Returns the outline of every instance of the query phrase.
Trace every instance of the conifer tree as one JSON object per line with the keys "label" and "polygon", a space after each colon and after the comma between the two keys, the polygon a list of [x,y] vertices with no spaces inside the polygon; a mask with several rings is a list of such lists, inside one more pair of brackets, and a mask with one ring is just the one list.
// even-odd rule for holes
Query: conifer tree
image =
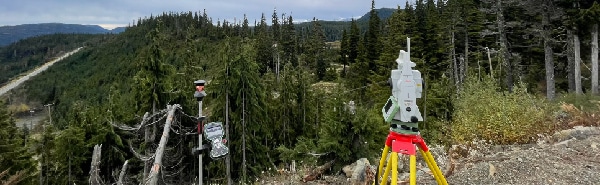
{"label": "conifer tree", "polygon": [[370,83],[369,78],[372,72],[369,70],[368,59],[366,49],[361,39],[361,44],[358,45],[358,51],[359,55],[355,63],[351,65],[345,83],[350,89],[358,89],[352,92],[355,92],[352,96],[356,101],[359,104],[363,103],[367,100],[366,95],[366,91],[365,87]]}
{"label": "conifer tree", "polygon": [[283,63],[282,66],[283,66],[287,63],[291,63],[293,67],[297,67],[298,65],[297,50],[297,37],[295,27],[294,25],[292,16],[289,16],[285,22],[283,26],[281,45],[282,45],[283,55],[282,53],[283,59],[282,58]]}
{"label": "conifer tree", "polygon": [[349,63],[348,54],[349,56],[349,40],[348,35],[346,30],[345,28],[342,32],[342,37],[340,45],[339,58],[339,63],[341,63],[343,67],[342,76],[343,78],[346,74],[346,67]]}
{"label": "conifer tree", "polygon": [[255,59],[259,66],[259,70],[262,75],[268,71],[273,71],[274,67],[273,58],[273,45],[272,38],[269,34],[268,28],[264,14],[263,14],[259,23],[254,29],[255,29],[257,45],[256,44],[257,52],[256,59]]}
{"label": "conifer tree", "polygon": [[320,22],[314,17],[312,23],[312,28],[310,34],[310,36],[308,41],[306,61],[311,68],[315,69],[315,73],[317,77],[317,80],[323,80],[327,69],[329,66],[329,61],[326,61],[325,57],[325,35],[322,28]]}
{"label": "conifer tree", "polygon": [[271,33],[273,40],[275,43],[279,43],[281,39],[281,26],[278,15],[276,11],[276,9],[274,9],[271,20]]}
{"label": "conifer tree", "polygon": [[240,33],[241,38],[244,38],[251,37],[251,31],[249,27],[249,24],[246,14],[244,14],[244,17],[241,30],[241,35]]}
{"label": "conifer tree", "polygon": [[[270,163],[267,154],[269,150],[268,144],[271,140],[266,139],[274,133],[266,124],[270,122],[270,119],[266,117],[266,98],[267,92],[260,81],[260,75],[257,64],[254,60],[257,55],[254,44],[248,40],[242,41],[238,38],[228,38],[224,43],[223,49],[220,55],[220,59],[225,66],[214,78],[211,86],[214,90],[211,96],[214,100],[214,113],[211,119],[224,120],[225,110],[225,95],[229,95],[229,109],[230,126],[228,145],[229,143],[232,166],[242,166],[242,168],[234,168],[231,175],[235,179],[244,179],[243,174],[243,170],[247,169],[247,175],[253,177],[259,174]],[[243,161],[243,155],[246,155],[246,161]],[[245,144],[245,151],[242,150]]]}
{"label": "conifer tree", "polygon": [[[14,176],[19,174],[19,181],[24,184],[33,184],[35,177],[29,174],[34,174],[35,166],[32,160],[32,155],[24,142],[22,134],[15,124],[15,121],[9,113],[4,108],[0,108],[0,131],[0,173],[6,171],[8,175],[5,176]],[[6,179],[0,179],[1,181]]]}
{"label": "conifer tree", "polygon": [[136,91],[138,97],[141,101],[138,104],[137,110],[142,113],[157,107],[164,107],[168,99],[163,93],[170,89],[167,80],[172,72],[169,65],[165,62],[165,54],[163,46],[164,38],[161,21],[159,20],[158,26],[152,29],[152,31],[148,33],[147,38],[150,42],[148,47],[144,48],[137,58],[136,65],[139,69],[139,70],[134,78],[136,81]]}
{"label": "conifer tree", "polygon": [[[165,60],[163,44],[164,43],[163,22],[159,17],[157,21],[157,26],[152,29],[146,36],[149,41],[149,45],[145,48],[142,51],[137,57],[136,65],[139,69],[134,78],[135,83],[134,90],[138,100],[136,106],[137,112],[140,116],[145,112],[154,112],[161,107],[165,107],[167,102],[169,99],[164,93],[171,89],[168,80],[172,74],[172,70]],[[145,127],[145,142],[149,145],[150,142],[154,141],[156,130],[155,124],[151,131],[149,127]],[[146,165],[144,172],[144,179],[149,170],[149,165]],[[145,147],[146,153],[150,153],[150,146],[146,146]]]}
{"label": "conifer tree", "polygon": [[369,22],[368,21],[369,27],[365,34],[364,40],[364,44],[366,49],[366,55],[368,62],[369,70],[374,72],[378,71],[377,66],[377,61],[381,52],[382,46],[379,38],[381,33],[381,21],[375,8],[375,2],[376,1],[372,0],[372,4],[370,13]]}
{"label": "conifer tree", "polygon": [[[370,95],[375,100],[385,100],[389,95],[389,87],[385,83],[390,76],[390,71],[397,68],[396,61],[400,50],[406,50],[406,37],[405,31],[407,26],[407,22],[404,22],[406,16],[403,10],[398,9],[397,11],[393,13],[387,21],[386,30],[387,34],[382,37],[382,50],[377,65],[377,70],[373,72],[372,76],[369,78],[373,83],[370,89],[369,97]],[[382,103],[384,102],[380,101],[378,102]]]}
{"label": "conifer tree", "polygon": [[359,28],[358,29],[357,21],[353,19],[352,19],[351,23],[350,32],[348,38],[348,43],[347,47],[348,53],[348,60],[350,64],[351,64],[355,63],[357,58],[358,58],[359,52],[358,50],[361,32]]}
{"label": "conifer tree", "polygon": [[344,164],[349,164],[360,158],[369,158],[375,155],[381,148],[385,138],[386,132],[389,128],[389,125],[385,124],[378,113],[377,109],[369,109],[362,106],[352,107],[348,105],[350,99],[342,93],[347,89],[339,88],[325,95],[330,98],[324,99],[322,111],[324,112],[321,118],[322,122],[317,143],[319,152],[329,154],[320,159],[326,162],[335,159],[337,164],[334,170],[338,170]]}

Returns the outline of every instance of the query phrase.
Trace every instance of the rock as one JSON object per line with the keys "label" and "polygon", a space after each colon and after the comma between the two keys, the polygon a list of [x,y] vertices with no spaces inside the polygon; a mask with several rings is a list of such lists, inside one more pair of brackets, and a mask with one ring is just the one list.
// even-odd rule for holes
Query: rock
{"label": "rock", "polygon": [[349,165],[344,166],[342,169],[342,170],[346,176],[348,178],[352,177],[352,174],[354,170],[355,165],[356,167],[356,163],[356,162]]}
{"label": "rock", "polygon": [[573,129],[565,130],[558,132],[554,133],[552,137],[554,141],[559,142],[574,138],[578,140],[582,140],[587,138],[593,135],[600,135],[600,128],[596,127],[591,127],[575,126]]}
{"label": "rock", "polygon": [[350,182],[354,184],[354,183],[363,182],[365,181],[366,173],[366,166],[370,166],[369,160],[365,158],[361,158],[355,162],[342,168],[342,171],[345,173],[346,177],[350,177]]}
{"label": "rock", "polygon": [[496,170],[495,166],[491,163],[487,163],[489,164],[489,172],[488,176],[491,177],[492,177],[496,174]]}
{"label": "rock", "polygon": [[409,180],[410,173],[401,173],[397,176],[399,177],[398,180],[401,181]]}

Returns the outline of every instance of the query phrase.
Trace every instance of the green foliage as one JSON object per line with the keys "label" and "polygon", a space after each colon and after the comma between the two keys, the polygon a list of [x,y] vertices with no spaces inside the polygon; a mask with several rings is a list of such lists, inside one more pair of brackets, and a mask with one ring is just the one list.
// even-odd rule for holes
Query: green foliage
{"label": "green foliage", "polygon": [[[237,38],[227,38],[223,44],[221,54],[221,61],[225,66],[211,82],[211,88],[215,89],[210,96],[218,101],[213,104],[214,115],[212,119],[225,120],[225,106],[229,107],[229,118],[227,126],[230,133],[237,133],[229,135],[229,143],[232,166],[242,166],[243,152],[246,152],[247,161],[253,161],[252,165],[246,162],[249,177],[256,176],[266,169],[269,164],[268,156],[262,155],[269,151],[269,146],[262,143],[272,138],[274,130],[269,129],[265,124],[271,121],[266,116],[266,102],[267,94],[260,81],[259,68],[255,58],[257,54],[255,48],[255,43],[247,39],[243,39]],[[244,180],[242,168],[238,168],[233,171],[234,178],[240,178]],[[229,101],[228,105],[225,103]]]}
{"label": "green foliage", "polygon": [[82,46],[92,46],[104,39],[113,37],[115,35],[103,35],[81,34],[53,34],[51,35],[37,36],[14,43],[4,47],[0,47],[0,83],[2,84],[7,82],[19,74],[33,69],[40,66],[44,63],[49,61],[65,53]]}
{"label": "green foliage", "polygon": [[380,40],[381,32],[381,21],[374,7],[375,2],[372,0],[372,5],[370,13],[369,22],[368,21],[369,26],[364,36],[363,43],[366,50],[365,55],[367,59],[369,70],[374,71],[378,71],[377,66],[377,61],[379,58],[382,49],[381,38]]}
{"label": "green foliage", "polygon": [[104,112],[102,108],[98,107],[89,107],[84,101],[73,103],[72,107],[74,111],[70,112],[66,119],[61,121],[68,121],[64,129],[56,130],[55,125],[46,125],[46,132],[42,133],[44,137],[37,143],[44,146],[40,148],[45,156],[42,162],[47,167],[44,171],[45,180],[52,184],[68,184],[69,168],[71,171],[71,183],[82,184],[88,181],[89,166],[94,145],[99,144],[103,144],[100,169],[108,171],[120,167],[124,161],[128,150],[123,144],[121,137],[113,129],[101,116],[100,112]]}
{"label": "green foliage", "polygon": [[[6,169],[9,176],[18,174],[19,173],[29,174],[33,174],[35,170],[35,165],[32,160],[32,155],[27,148],[23,139],[22,140],[23,136],[19,129],[16,127],[15,122],[11,115],[3,108],[0,108],[0,171],[5,171]],[[21,177],[23,183],[32,183],[33,179],[31,175],[25,175]]]}
{"label": "green foliage", "polygon": [[300,161],[305,161],[310,164],[311,163],[315,164],[318,159],[310,155],[316,152],[317,147],[315,139],[306,138],[301,136],[302,137],[297,138],[294,148],[289,148],[284,145],[281,145],[275,149],[279,153],[280,160],[289,161],[295,160]]}
{"label": "green foliage", "polygon": [[480,80],[470,78],[464,85],[455,103],[455,108],[451,131],[453,142],[458,143],[467,143],[474,140],[485,140],[497,144],[505,144],[524,143],[529,142],[533,139],[532,135],[544,132],[551,128],[551,124],[546,123],[549,108],[547,102],[543,99],[533,96],[520,84],[514,88],[512,93],[499,90],[493,79],[487,77]]}
{"label": "green foliage", "polygon": [[[321,128],[317,142],[318,151],[321,153],[330,153],[322,158],[325,162],[331,160],[335,159],[337,170],[343,165],[352,163],[357,159],[365,157],[368,158],[374,157],[379,151],[378,149],[383,146],[389,126],[388,124],[384,123],[379,111],[380,109],[357,107],[353,110],[352,106],[348,106],[349,99],[339,93],[333,93],[320,109],[324,114],[322,118]],[[338,89],[333,92],[343,92],[343,89]]]}
{"label": "green foliage", "polygon": [[[294,159],[312,163],[337,158],[336,167],[354,162],[357,158],[377,156],[390,126],[382,122],[380,110],[391,91],[384,84],[393,68],[400,49],[405,49],[406,37],[411,37],[411,56],[426,83],[426,89],[418,104],[427,121],[420,124],[421,132],[429,143],[469,142],[474,139],[485,139],[504,144],[530,141],[530,137],[550,126],[542,123],[548,110],[546,103],[534,95],[540,91],[526,92],[521,85],[513,93],[501,92],[497,86],[498,82],[486,77],[482,80],[469,79],[462,85],[453,78],[452,59],[463,57],[465,73],[486,76],[493,64],[495,79],[503,78],[498,67],[496,17],[480,10],[493,8],[492,4],[481,1],[455,0],[444,1],[420,0],[393,13],[388,21],[372,10],[367,21],[333,22],[316,20],[295,26],[291,16],[280,20],[275,11],[271,28],[264,18],[252,28],[246,19],[240,24],[219,21],[215,26],[205,13],[167,13],[140,20],[121,34],[107,36],[34,78],[15,94],[24,94],[43,103],[55,103],[52,116],[54,124],[41,138],[36,153],[44,153],[45,167],[51,169],[48,174],[57,178],[52,183],[65,184],[65,156],[71,155],[71,167],[78,183],[84,183],[92,145],[103,143],[102,177],[111,182],[111,173],[129,158],[133,167],[127,174],[141,176],[140,162],[123,146],[123,142],[132,142],[138,137],[113,130],[111,123],[137,124],[142,114],[153,108],[162,109],[166,104],[181,103],[185,113],[192,115],[197,109],[191,82],[200,79],[208,80],[206,90],[209,95],[204,102],[209,121],[229,122],[229,139],[234,179],[251,179],[274,165],[284,165]],[[535,16],[523,14],[525,9],[512,4],[506,10],[506,19],[512,21],[507,32],[511,50],[524,81],[531,87],[540,86],[542,55],[536,36],[529,30],[534,28]],[[196,160],[186,149],[196,146],[196,138],[183,135],[172,135],[170,141],[180,143],[178,158],[184,164],[178,179],[193,179]],[[226,168],[221,160],[206,164],[212,178],[222,178]],[[565,97],[565,101],[586,107],[594,106],[576,98]],[[332,67],[336,61],[350,68],[341,75]],[[351,113],[343,103],[356,101],[356,113]],[[342,39],[340,48],[324,42]],[[557,67],[557,81],[567,71]],[[241,168],[244,148],[246,152],[246,168]],[[489,63],[485,47],[492,50]],[[195,122],[184,119],[182,125],[191,125]],[[144,143],[142,149],[153,147]],[[325,154],[318,158],[311,154]],[[243,169],[247,169],[247,176],[243,176]],[[230,120],[224,120],[227,111]],[[528,23],[519,26],[519,21]]]}
{"label": "green foliage", "polygon": [[419,124],[419,128],[424,138],[427,138],[427,141],[431,143],[442,144],[450,144],[451,140],[449,137],[451,122],[453,119],[452,115],[454,111],[454,108],[456,88],[452,84],[452,79],[445,77],[443,77],[437,80],[433,80],[425,79],[424,87],[424,91],[421,99],[418,99],[417,102],[424,117],[424,122]]}
{"label": "green foliage", "polygon": [[256,48],[257,52],[255,60],[258,64],[260,73],[263,74],[270,70],[270,71],[274,71],[274,61],[273,42],[273,38],[269,35],[268,28],[265,16],[263,14],[259,25],[255,27],[256,39]]}
{"label": "green foliage", "polygon": [[306,42],[306,54],[304,58],[306,64],[310,69],[314,69],[314,73],[316,76],[318,81],[322,80],[325,76],[326,71],[330,64],[330,61],[327,61],[325,57],[325,35],[319,21],[313,18],[313,24],[309,34],[309,38]]}
{"label": "green foliage", "polygon": [[555,100],[552,101],[555,103],[560,103],[571,104],[575,107],[582,111],[591,112],[596,112],[600,111],[600,106],[599,108],[598,104],[600,101],[600,97],[589,93],[578,95],[574,93],[567,93],[569,94],[565,94],[557,95],[557,96]]}
{"label": "green foliage", "polygon": [[164,93],[171,89],[169,79],[173,71],[172,67],[165,61],[164,50],[161,46],[165,39],[165,37],[162,28],[162,21],[158,20],[158,26],[150,31],[146,36],[149,41],[149,45],[141,51],[136,60],[136,67],[140,69],[136,74],[134,78],[134,81],[136,85],[135,91],[139,100],[137,109],[141,113],[150,110],[155,111],[157,107],[165,107],[169,97]]}

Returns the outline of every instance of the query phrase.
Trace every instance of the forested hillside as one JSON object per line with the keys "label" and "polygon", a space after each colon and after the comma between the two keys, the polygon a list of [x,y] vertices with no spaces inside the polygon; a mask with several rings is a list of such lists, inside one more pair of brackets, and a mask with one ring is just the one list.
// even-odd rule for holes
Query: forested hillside
{"label": "forested hillside", "polygon": [[[330,21],[318,20],[319,24],[321,24],[323,30],[326,37],[326,41],[329,42],[340,41],[342,38],[343,30],[347,30],[350,29],[352,18],[347,20],[337,21]],[[376,12],[381,21],[386,21],[393,13],[397,11],[397,9],[385,8],[380,9],[375,9]],[[357,25],[359,29],[365,31],[368,27],[370,16],[370,12],[367,13],[355,20]],[[296,30],[306,30],[311,28],[312,22],[304,22],[296,25],[295,24]]]}
{"label": "forested hillside", "polygon": [[125,28],[121,27],[110,30],[105,29],[97,25],[64,24],[60,23],[43,23],[39,24],[27,24],[11,26],[0,26],[0,47],[9,45],[22,39],[43,35],[56,34],[105,34],[110,33],[117,34],[123,31]]}
{"label": "forested hillside", "polygon": [[114,35],[96,34],[53,34],[34,37],[14,43],[8,46],[0,47],[0,85],[5,83],[17,75],[32,69],[52,59],[53,58],[76,48],[84,46],[92,46],[105,40],[113,36]]}
{"label": "forested hillside", "polygon": [[[280,11],[264,17],[254,26],[247,19],[240,23],[220,22],[212,24],[212,19],[204,12],[168,13],[141,19],[121,34],[105,37],[39,75],[13,93],[23,95],[50,106],[51,120],[31,131],[17,129],[9,115],[1,112],[0,169],[28,184],[37,184],[39,179],[50,184],[84,184],[88,182],[94,145],[102,144],[101,163],[94,170],[105,184],[115,183],[124,162],[128,160],[125,178],[126,183],[140,184],[147,178],[165,121],[167,105],[180,104],[181,108],[173,119],[166,154],[162,163],[159,184],[192,184],[198,173],[198,157],[192,154],[192,148],[197,146],[196,119],[198,105],[193,96],[195,79],[207,80],[203,111],[210,121],[219,121],[225,123],[230,154],[224,159],[214,160],[204,154],[204,180],[215,182],[251,182],[278,169],[286,169],[292,161],[309,166],[335,160],[334,173],[341,167],[363,157],[375,159],[383,146],[389,127],[381,117],[381,109],[391,92],[386,84],[400,49],[406,50],[406,38],[411,37],[411,56],[426,83],[424,96],[418,103],[426,120],[419,127],[427,142],[446,145],[464,143],[477,139],[482,139],[498,144],[526,143],[535,141],[535,136],[552,132],[565,126],[553,124],[553,120],[564,113],[558,111],[557,101],[597,110],[596,106],[582,93],[597,94],[598,65],[597,28],[600,6],[594,1],[563,0],[559,1],[531,0],[524,1],[418,0],[413,4],[406,4],[405,9],[396,11],[384,22],[372,7],[365,30],[354,20],[342,31],[339,48],[327,44],[326,30],[317,17],[308,27],[298,29],[291,16],[281,16]],[[37,163],[43,164],[40,172],[36,167]]]}

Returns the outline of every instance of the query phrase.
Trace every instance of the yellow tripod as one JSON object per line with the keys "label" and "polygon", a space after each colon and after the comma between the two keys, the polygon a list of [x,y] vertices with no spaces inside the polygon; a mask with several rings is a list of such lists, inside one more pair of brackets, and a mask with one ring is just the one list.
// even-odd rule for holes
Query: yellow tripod
{"label": "yellow tripod", "polygon": [[[392,170],[391,179],[391,185],[397,185],[398,173],[397,169],[398,167],[398,154],[410,155],[410,185],[416,185],[416,147],[418,147],[420,152],[424,158],[430,170],[431,170],[438,185],[447,185],[448,183],[440,170],[423,139],[420,135],[410,135],[402,134],[391,131],[390,132],[386,140],[385,146],[379,164],[376,178],[375,179],[374,185],[376,185],[379,179],[381,181],[380,185],[387,185],[389,175]],[[390,147],[392,150],[389,161],[388,159],[384,174],[382,174],[384,163],[385,165],[387,157]]]}

